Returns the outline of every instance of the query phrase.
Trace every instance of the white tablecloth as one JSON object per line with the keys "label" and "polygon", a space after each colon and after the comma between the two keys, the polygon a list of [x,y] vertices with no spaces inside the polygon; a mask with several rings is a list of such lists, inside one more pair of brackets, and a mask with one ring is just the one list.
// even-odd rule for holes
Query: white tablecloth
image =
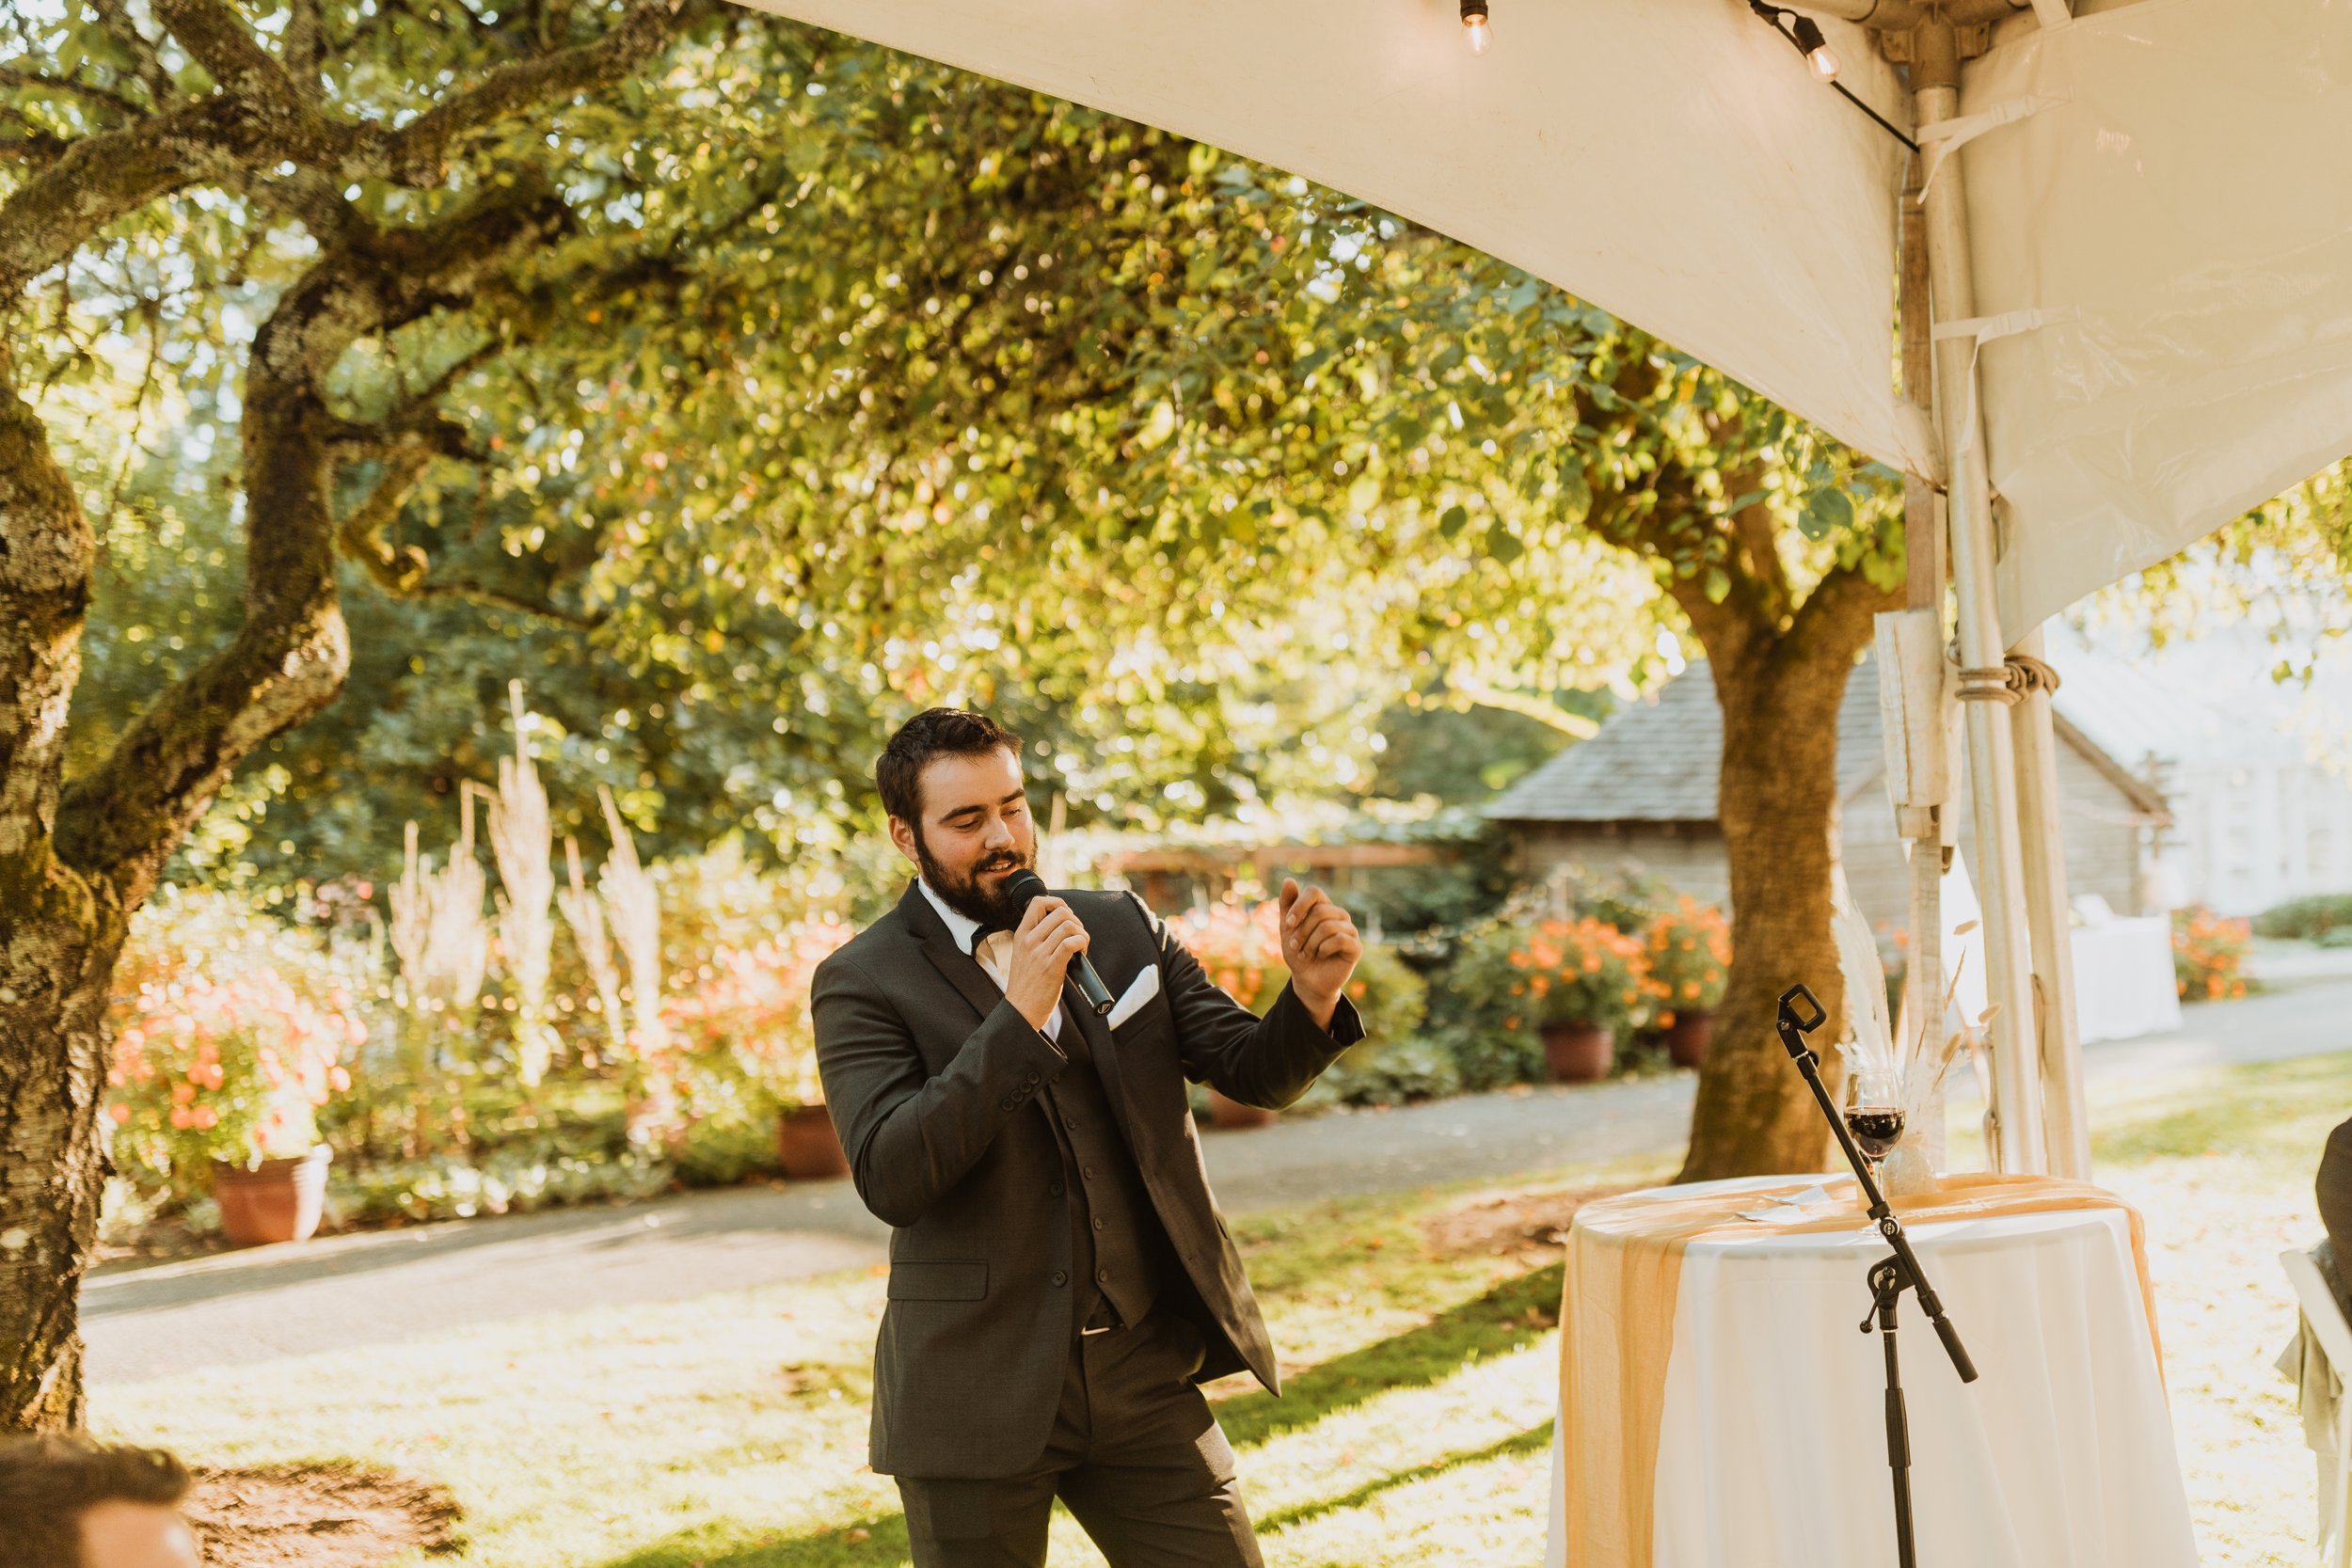
{"label": "white tablecloth", "polygon": [[2070,933],[2078,1026],[2082,1042],[2129,1038],[2180,1028],[2182,1020],[2174,971],[2170,922],[2164,916],[2116,919],[2101,925],[2075,927]]}
{"label": "white tablecloth", "polygon": [[[1911,1231],[1915,1249],[1981,1375],[1963,1386],[1912,1294],[1898,1315],[1921,1568],[2195,1568],[2196,1549],[2123,1212],[2097,1209],[1929,1224]],[[1872,1230],[1694,1240],[1683,1255],[1656,1472],[1654,1568],[1890,1568],[1896,1560],[1878,1336],[1857,1331],[1870,1306],[1866,1270],[1888,1250]],[[1555,1439],[1549,1567],[1565,1563],[1564,1457]],[[1709,1187],[1788,1184],[1785,1177]]]}

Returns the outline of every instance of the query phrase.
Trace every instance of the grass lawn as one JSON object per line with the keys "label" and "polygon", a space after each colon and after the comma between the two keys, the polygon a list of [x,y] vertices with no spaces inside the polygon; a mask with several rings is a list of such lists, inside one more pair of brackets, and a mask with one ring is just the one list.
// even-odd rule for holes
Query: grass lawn
{"label": "grass lawn", "polygon": [[[94,1425],[215,1464],[348,1457],[443,1481],[465,1502],[467,1549],[446,1561],[501,1568],[883,1568],[907,1561],[893,1484],[863,1469],[868,1356],[883,1280],[859,1274],[646,1307],[592,1308],[405,1345],[358,1350],[94,1390]],[[1663,1178],[1669,1167],[1653,1162],[1554,1173],[1510,1195],[1457,1190],[1336,1202],[1251,1218],[1236,1227],[1286,1365],[1287,1395],[1278,1402],[1236,1379],[1214,1388],[1274,1566],[1536,1562],[1546,1524],[1559,1264],[1540,1238],[1549,1195]],[[2173,1413],[2206,1564],[2300,1564],[2311,1560],[2312,1468],[2284,1385],[2268,1367],[2294,1322],[2276,1253],[2317,1236],[2309,1184],[2328,1129],[2352,1108],[2352,1053],[2173,1078],[2100,1096],[2096,1146],[2100,1176],[2147,1212]],[[1068,1519],[1059,1519],[1054,1563],[1099,1564]]]}

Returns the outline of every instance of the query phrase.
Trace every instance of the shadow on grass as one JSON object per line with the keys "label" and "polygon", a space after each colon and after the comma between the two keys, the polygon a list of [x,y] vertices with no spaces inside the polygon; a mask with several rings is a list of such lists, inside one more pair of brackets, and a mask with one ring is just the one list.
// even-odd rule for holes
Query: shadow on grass
{"label": "shadow on grass", "polygon": [[1216,1404],[1216,1415],[1230,1440],[1239,1449],[1259,1445],[1277,1435],[1313,1425],[1329,1415],[1393,1389],[1431,1386],[1460,1369],[1465,1361],[1519,1349],[1553,1326],[1563,1286],[1563,1267],[1557,1263],[1504,1281],[1482,1296],[1454,1307],[1418,1328],[1323,1362],[1289,1380],[1279,1400],[1259,1390]]}
{"label": "shadow on grass", "polygon": [[602,1564],[599,1568],[903,1568],[912,1560],[903,1515],[895,1513],[848,1521],[815,1533],[786,1536],[763,1534],[755,1539],[730,1538],[715,1527],[685,1532]]}
{"label": "shadow on grass", "polygon": [[1458,1451],[1426,1463],[1375,1478],[1347,1493],[1297,1505],[1253,1521],[1261,1532],[1282,1529],[1336,1513],[1359,1507],[1384,1492],[1439,1476],[1455,1469],[1501,1458],[1549,1451],[1555,1423],[1548,1421],[1476,1450]]}
{"label": "shadow on grass", "polygon": [[[1217,1418],[1235,1447],[1249,1448],[1397,1388],[1431,1386],[1458,1370],[1465,1361],[1518,1350],[1551,1328],[1562,1291],[1563,1269],[1557,1264],[1517,1276],[1409,1331],[1314,1366],[1289,1381],[1279,1401],[1260,1391],[1216,1404]],[[911,1560],[903,1516],[893,1513],[847,1521],[818,1532],[786,1536],[728,1530],[723,1526],[688,1531],[608,1561],[598,1568],[903,1568]],[[1260,1528],[1273,1530],[1361,1505],[1380,1493],[1486,1460],[1539,1451],[1550,1442],[1549,1422],[1476,1450],[1465,1450],[1371,1480],[1348,1493],[1301,1504],[1259,1521]]]}
{"label": "shadow on grass", "polygon": [[[848,1522],[816,1534],[730,1544],[707,1529],[689,1532],[605,1563],[600,1568],[904,1568],[911,1559],[903,1516],[895,1514]],[[1375,1477],[1348,1492],[1302,1503],[1255,1519],[1254,1526],[1262,1535],[1363,1506],[1381,1494],[1478,1464],[1549,1450],[1554,1424],[1549,1420],[1481,1449],[1454,1452],[1418,1465]]]}

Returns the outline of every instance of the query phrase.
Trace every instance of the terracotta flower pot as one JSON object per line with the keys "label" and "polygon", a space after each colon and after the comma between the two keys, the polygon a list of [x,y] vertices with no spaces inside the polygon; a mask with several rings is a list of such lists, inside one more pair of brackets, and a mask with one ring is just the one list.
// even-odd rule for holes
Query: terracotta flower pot
{"label": "terracotta flower pot", "polygon": [[322,1217],[326,1172],[332,1150],[321,1144],[301,1156],[264,1160],[252,1168],[215,1160],[213,1171],[213,1192],[219,1208],[223,1231],[233,1245],[244,1246],[307,1240],[314,1234]]}
{"label": "terracotta flower pot", "polygon": [[782,1112],[779,1126],[779,1151],[784,1173],[787,1179],[807,1180],[840,1179],[850,1175],[850,1164],[825,1106],[820,1102]]}
{"label": "terracotta flower pot", "polygon": [[1539,1031],[1551,1078],[1558,1083],[1595,1083],[1607,1077],[1614,1064],[1613,1036],[1606,1026],[1585,1022],[1542,1024]]}
{"label": "terracotta flower pot", "polygon": [[1714,1010],[1706,1008],[1690,1008],[1677,1013],[1673,1023],[1662,1032],[1671,1061],[1677,1068],[1698,1069],[1706,1060],[1714,1027]]}
{"label": "terracotta flower pot", "polygon": [[1216,1129],[1236,1130],[1267,1126],[1276,1120],[1278,1112],[1244,1104],[1211,1087],[1207,1091],[1212,1112],[1212,1125]]}

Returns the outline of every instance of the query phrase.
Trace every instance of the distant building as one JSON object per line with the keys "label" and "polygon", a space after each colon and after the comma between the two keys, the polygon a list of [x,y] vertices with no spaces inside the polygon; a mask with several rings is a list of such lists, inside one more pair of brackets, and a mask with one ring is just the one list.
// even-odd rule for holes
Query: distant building
{"label": "distant building", "polygon": [[[1655,695],[1609,720],[1595,737],[1568,749],[1521,780],[1486,808],[1487,816],[1513,836],[1518,868],[1530,880],[1546,880],[1560,867],[1640,870],[1696,897],[1728,903],[1728,868],[1717,812],[1724,728],[1716,692],[1705,663],[1694,663]],[[2065,718],[2069,695],[2062,688],[2055,704],[2070,894],[2098,894],[2119,916],[2140,913],[2144,841],[2170,821],[2162,797]],[[1907,922],[1909,872],[1884,785],[1877,666],[1867,657],[1851,674],[1839,719],[1837,774],[1841,855],[1856,901],[1874,925],[1900,929]],[[1957,838],[1972,870],[1976,863],[1963,758],[1955,758]]]}
{"label": "distant building", "polygon": [[2053,654],[2066,683],[2059,696],[2075,698],[2083,728],[2115,754],[2130,758],[2141,774],[2159,779],[2176,822],[2160,842],[2170,902],[2206,903],[2225,914],[2250,915],[2295,897],[2352,893],[2352,671],[2340,657],[2322,666],[2311,687],[2270,678],[2280,651],[2251,628],[2239,627],[2152,652],[2122,653],[2070,641]]}

